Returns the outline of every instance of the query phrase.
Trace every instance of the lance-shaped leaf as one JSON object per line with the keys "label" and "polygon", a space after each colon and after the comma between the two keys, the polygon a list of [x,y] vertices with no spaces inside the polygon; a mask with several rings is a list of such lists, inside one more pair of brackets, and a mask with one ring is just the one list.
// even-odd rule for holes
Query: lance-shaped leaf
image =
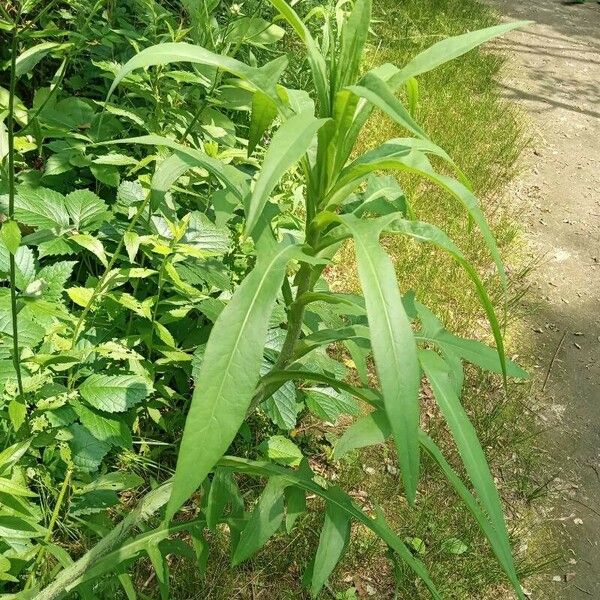
{"label": "lance-shaped leaf", "polygon": [[434,600],[441,600],[441,596],[430,578],[426,567],[415,557],[404,543],[394,532],[390,527],[382,514],[379,511],[374,519],[369,516],[344,492],[339,487],[324,488],[314,482],[309,469],[305,465],[298,470],[292,470],[268,462],[254,461],[232,456],[226,456],[218,463],[222,466],[230,467],[239,472],[257,476],[278,477],[290,485],[294,485],[319,496],[325,500],[339,511],[345,512],[348,516],[367,527],[383,540],[415,573],[428,588]]}
{"label": "lance-shaped leaf", "polygon": [[420,376],[415,339],[403,305],[392,261],[379,243],[379,236],[386,223],[386,218],[370,221],[363,221],[351,215],[343,215],[338,218],[348,227],[354,238],[358,271],[366,305],[373,352],[377,372],[383,394],[386,412],[392,426],[408,501],[414,503],[419,475],[419,446],[417,436],[419,424],[419,398]]}
{"label": "lance-shaped leaf", "polygon": [[275,534],[283,522],[284,514],[284,494],[285,482],[277,477],[271,477],[265,487],[240,536],[239,542],[235,550],[232,560],[234,567],[250,557],[267,542],[270,537]]}
{"label": "lance-shaped leaf", "polygon": [[246,227],[246,233],[250,234],[258,222],[271,193],[285,172],[304,155],[319,128],[325,123],[326,119],[316,119],[310,112],[304,112],[291,118],[283,123],[273,137],[265,156],[260,173],[255,185],[248,209]]}
{"label": "lance-shaped leaf", "polygon": [[271,98],[262,92],[256,91],[253,97],[251,118],[248,137],[248,156],[251,155],[267,129],[271,126],[277,115],[277,107]]}
{"label": "lance-shaped leaf", "polygon": [[508,537],[501,532],[496,530],[485,513],[481,509],[477,501],[447,461],[439,448],[435,443],[425,432],[420,431],[420,441],[423,449],[434,459],[478,523],[489,542],[493,550],[509,579],[517,596],[521,600],[526,600],[518,578]]}
{"label": "lance-shaped leaf", "polygon": [[260,241],[256,266],[239,287],[214,324],[195,383],[195,388],[181,443],[172,492],[167,511],[168,519],[172,518],[179,507],[191,496],[232,442],[245,417],[258,381],[270,316],[285,275],[287,263],[298,248],[287,239],[278,245],[266,234]]}
{"label": "lance-shaped leaf", "polygon": [[15,74],[17,78],[28,72],[32,69],[50,52],[59,49],[67,48],[70,44],[62,44],[54,42],[43,42],[26,50],[16,58],[15,69]]}
{"label": "lance-shaped leaf", "polygon": [[268,0],[275,7],[294,30],[305,46],[315,88],[319,99],[321,114],[328,114],[329,108],[329,87],[326,62],[308,28],[291,6],[284,0]]}
{"label": "lance-shaped leaf", "polygon": [[425,153],[432,151],[420,144],[429,144],[424,140],[403,140],[394,140],[366,153],[343,170],[335,186],[328,195],[327,206],[334,207],[340,204],[364,179],[370,172],[384,170],[397,170],[419,174],[450,193],[464,206],[470,216],[477,225],[489,251],[495,263],[505,289],[507,285],[506,275],[495,239],[479,206],[478,200],[465,185],[453,178],[439,173],[433,168]]}
{"label": "lance-shaped leaf", "polygon": [[345,511],[339,510],[338,506],[328,502],[323,527],[320,534],[319,543],[315,557],[310,590],[313,597],[317,596],[340,560],[347,546],[350,536],[351,522],[350,515]]}
{"label": "lance-shaped leaf", "polygon": [[[497,350],[475,340],[461,338],[447,331],[437,317],[428,309],[420,303],[414,302],[422,325],[422,330],[416,333],[416,340],[436,345],[445,353],[451,353],[485,370],[497,373],[502,373],[502,364]],[[511,377],[524,379],[528,378],[528,374],[514,362],[506,359],[506,374]]]}
{"label": "lance-shaped leaf", "polygon": [[445,63],[450,61],[460,56],[495,37],[502,35],[514,29],[528,24],[532,21],[519,21],[486,28],[460,35],[441,40],[419,54],[414,58],[393,77],[390,85],[394,88],[402,84],[408,79],[430,71]]}
{"label": "lance-shaped leaf", "polygon": [[356,0],[352,11],[343,26],[341,36],[341,47],[336,62],[333,76],[335,81],[333,89],[338,90],[355,80],[358,75],[363,59],[363,52],[367,39],[371,20],[372,0]]}
{"label": "lance-shaped leaf", "polygon": [[358,96],[367,100],[379,108],[397,123],[419,137],[427,139],[427,135],[392,91],[385,82],[374,73],[367,73],[361,80],[358,85],[349,86],[348,89]]}
{"label": "lance-shaped leaf", "polygon": [[[492,27],[445,39],[433,45],[418,55],[403,68],[399,69],[394,65],[387,63],[379,66],[369,72],[377,76],[387,83],[392,92],[395,92],[416,76],[433,69],[444,63],[454,59],[497,36],[501,35],[515,28],[528,24],[527,20]],[[374,105],[363,99],[357,109],[356,117],[347,135],[348,140],[356,140],[359,134],[373,110]]]}
{"label": "lance-shaped leaf", "polygon": [[485,288],[475,269],[456,245],[442,230],[428,223],[406,220],[401,217],[395,219],[393,214],[383,218],[389,223],[389,230],[406,234],[419,241],[430,242],[449,253],[465,270],[475,285],[479,298],[489,320],[495,340],[502,373],[505,379],[507,375],[507,366],[501,329],[492,304]]}
{"label": "lance-shaped leaf", "polygon": [[129,60],[116,75],[107,95],[107,102],[116,87],[128,74],[137,69],[150,66],[167,64],[175,62],[186,62],[205,65],[223,70],[249,82],[258,89],[277,99],[275,85],[287,65],[287,60],[284,56],[258,69],[247,65],[229,56],[214,53],[201,47],[183,42],[173,42],[154,45],[141,51]]}
{"label": "lance-shaped leaf", "polygon": [[431,386],[436,400],[452,434],[466,471],[476,491],[482,506],[487,514],[496,533],[502,541],[504,552],[510,554],[510,547],[506,525],[503,514],[502,504],[485,456],[476,432],[455,392],[448,367],[442,358],[432,350],[427,350],[419,352],[419,359],[424,371]]}

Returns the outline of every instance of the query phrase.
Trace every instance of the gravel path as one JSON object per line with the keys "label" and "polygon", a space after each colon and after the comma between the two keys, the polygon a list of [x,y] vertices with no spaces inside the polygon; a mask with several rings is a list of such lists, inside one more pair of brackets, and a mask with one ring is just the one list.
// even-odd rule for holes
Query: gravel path
{"label": "gravel path", "polygon": [[536,345],[535,360],[538,366],[537,389],[541,389],[550,365],[550,372],[545,390],[552,414],[559,420],[540,443],[549,452],[559,474],[555,484],[563,488],[562,500],[558,500],[551,516],[560,526],[566,565],[558,566],[548,577],[540,600],[554,597],[566,600],[600,599],[600,4],[592,1],[582,5],[565,6],[555,0],[487,0],[507,20],[528,19],[536,23],[501,39],[497,45],[512,56],[502,86],[507,98],[518,103],[531,119],[534,141],[525,158],[525,171],[511,191],[512,197],[526,206],[525,227],[532,252],[541,257],[542,262],[532,275],[532,288],[528,302],[536,305],[528,322]]}

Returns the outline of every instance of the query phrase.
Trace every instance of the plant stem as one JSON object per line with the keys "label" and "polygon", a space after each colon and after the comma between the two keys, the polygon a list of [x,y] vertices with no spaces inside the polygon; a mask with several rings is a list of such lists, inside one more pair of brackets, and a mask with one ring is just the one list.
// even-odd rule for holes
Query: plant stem
{"label": "plant stem", "polygon": [[[14,131],[14,106],[16,90],[16,62],[18,46],[18,34],[19,14],[14,19],[12,38],[10,73],[10,82],[7,123],[8,147],[8,217],[9,221],[14,219],[15,190]],[[18,315],[17,304],[16,277],[16,266],[14,254],[9,252],[10,288],[13,347],[13,363],[16,375],[19,396],[23,396],[23,391],[19,345],[19,336],[17,319]]]}
{"label": "plant stem", "polygon": [[[47,544],[51,542],[53,531],[59,516],[70,482],[72,474],[72,470],[69,468],[66,473],[48,526],[48,530],[44,538],[44,543]],[[36,572],[45,554],[46,546],[40,545],[34,564],[31,570],[26,584],[24,589],[29,589],[33,581]]]}

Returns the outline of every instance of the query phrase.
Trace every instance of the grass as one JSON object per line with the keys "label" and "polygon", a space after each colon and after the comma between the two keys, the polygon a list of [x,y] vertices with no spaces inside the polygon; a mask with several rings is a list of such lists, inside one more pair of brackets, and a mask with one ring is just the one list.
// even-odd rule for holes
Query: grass
{"label": "grass", "polygon": [[[313,468],[344,486],[365,509],[380,504],[396,530],[412,544],[428,567],[444,598],[457,600],[510,598],[503,576],[477,526],[432,463],[425,461],[416,510],[408,510],[392,453],[386,446],[368,449],[337,464],[330,462],[330,441],[337,431],[308,421],[301,426],[300,437],[321,451]],[[485,50],[472,52],[419,79],[420,97],[417,117],[434,141],[447,150],[472,181],[510,268],[519,252],[517,214],[502,202],[504,186],[517,174],[517,160],[526,141],[517,109],[502,101],[497,80],[505,58]],[[537,463],[532,439],[533,419],[523,407],[528,402],[528,385],[512,386],[506,399],[499,380],[468,369],[464,403],[479,432],[505,501],[522,577],[536,570],[531,558],[525,560],[519,546],[532,542],[525,537],[531,492],[536,488],[528,476]],[[319,526],[317,512],[309,512],[292,535],[276,538],[260,553],[236,570],[230,570],[226,534],[214,534],[206,578],[201,582],[194,565],[184,564],[174,569],[172,598],[222,600],[236,598],[280,600],[309,597],[299,581],[317,546]],[[496,20],[489,10],[474,0],[379,0],[376,4],[375,36],[366,62],[373,65],[388,62],[400,65],[438,39],[494,24]],[[485,319],[469,280],[449,258],[429,247],[394,237],[385,242],[394,257],[401,288],[415,290],[418,298],[443,317],[448,328],[460,334],[488,339]],[[423,586],[399,567],[395,574],[380,542],[363,529],[355,526],[349,551],[322,598],[428,598]],[[469,225],[462,209],[449,197],[409,177],[401,180],[417,214],[426,214],[458,243],[484,276],[498,307],[501,303],[502,291],[482,239]],[[350,245],[330,275],[332,286],[349,291],[358,287]],[[363,150],[391,137],[398,129],[384,116],[376,113],[366,129]],[[453,451],[435,407],[424,390],[425,423],[449,456]],[[509,270],[511,299],[519,298],[523,284],[521,273]],[[137,581],[143,585],[149,575],[142,563]]]}

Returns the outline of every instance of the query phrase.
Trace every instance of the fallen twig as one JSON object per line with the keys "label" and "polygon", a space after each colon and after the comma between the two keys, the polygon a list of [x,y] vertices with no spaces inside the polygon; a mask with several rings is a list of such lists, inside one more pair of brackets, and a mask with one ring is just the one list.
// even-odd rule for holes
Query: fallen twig
{"label": "fallen twig", "polygon": [[553,355],[551,360],[547,371],[545,377],[541,390],[542,392],[545,391],[546,386],[548,382],[554,363],[560,350],[567,335],[566,329]]}

